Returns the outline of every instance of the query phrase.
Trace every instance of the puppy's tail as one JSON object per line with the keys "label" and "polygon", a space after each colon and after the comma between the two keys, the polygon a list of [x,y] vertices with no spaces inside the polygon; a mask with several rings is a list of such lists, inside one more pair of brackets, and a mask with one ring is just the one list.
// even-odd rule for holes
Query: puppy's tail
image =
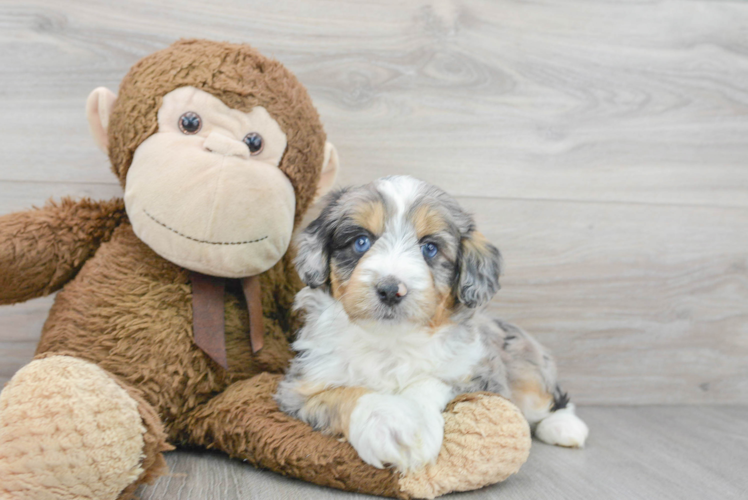
{"label": "puppy's tail", "polygon": [[545,443],[569,447],[583,447],[588,435],[588,429],[585,423],[575,415],[575,408],[568,396],[557,383],[556,365],[551,355],[540,344],[521,328],[499,319],[493,319],[498,329],[498,337],[502,342],[503,358],[509,358],[506,362],[512,401],[518,406],[534,430],[536,437]]}
{"label": "puppy's tail", "polygon": [[552,394],[553,402],[545,414],[534,415],[540,419],[532,422],[535,436],[540,440],[549,444],[567,447],[580,448],[584,447],[589,431],[587,425],[575,414],[575,405],[571,403],[567,393],[561,391],[557,384]]}

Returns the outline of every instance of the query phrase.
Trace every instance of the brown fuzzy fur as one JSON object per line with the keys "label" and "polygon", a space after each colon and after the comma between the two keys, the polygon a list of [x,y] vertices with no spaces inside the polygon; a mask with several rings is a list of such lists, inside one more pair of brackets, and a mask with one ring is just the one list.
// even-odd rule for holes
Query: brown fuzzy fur
{"label": "brown fuzzy fur", "polygon": [[[308,425],[279,411],[273,398],[280,376],[261,374],[251,379],[237,383],[194,413],[191,417],[191,435],[194,443],[223,450],[233,457],[245,459],[258,467],[263,467],[319,484],[341,489],[391,497],[408,497],[400,491],[398,480],[400,476],[390,469],[377,469],[364,463],[348,443],[341,443],[335,437],[312,431]],[[257,421],[263,421],[259,427]]]}
{"label": "brown fuzzy fur", "polygon": [[224,370],[193,344],[191,294],[188,271],[161,258],[135,236],[129,223],[117,228],[109,242],[104,243],[78,274],[58,295],[43,330],[37,353],[55,352],[74,356],[96,363],[126,383],[135,386],[168,424],[165,428],[172,442],[187,442],[185,420],[189,413],[238,380],[249,378],[263,371],[281,372],[292,355],[288,347],[288,336],[293,335],[293,328],[287,324],[294,293],[286,284],[295,282],[295,273],[288,256],[261,277],[266,333],[266,347],[256,355],[252,356],[248,335],[248,316],[240,287],[228,288],[225,299],[226,337],[229,371]]}
{"label": "brown fuzzy fur", "polygon": [[[120,499],[129,498],[140,483],[149,482],[165,470],[162,452],[180,444],[217,448],[259,466],[324,485],[373,494],[406,497],[393,470],[378,470],[363,463],[349,445],[323,435],[281,413],[272,398],[278,379],[263,372],[283,372],[293,354],[288,345],[300,323],[290,310],[295,295],[302,285],[293,267],[291,251],[260,277],[266,346],[253,356],[248,335],[248,314],[239,283],[228,287],[225,297],[225,328],[229,370],[222,369],[193,343],[190,272],[162,258],[135,236],[120,199],[106,202],[64,200],[38,209],[0,217],[0,304],[9,304],[60,291],[45,323],[36,356],[65,355],[95,363],[108,374],[136,401],[145,432],[141,476],[120,494]],[[187,84],[211,93],[232,108],[246,111],[260,104],[276,119],[289,139],[280,167],[295,186],[297,225],[313,198],[322,165],[325,136],[317,114],[305,89],[279,62],[264,57],[248,46],[192,40],[179,42],[138,62],[123,80],[108,129],[111,163],[123,186],[135,149],[157,129],[156,115],[164,94]],[[428,486],[430,479],[420,479]]]}
{"label": "brown fuzzy fur", "polygon": [[320,176],[326,137],[317,112],[306,90],[293,74],[278,61],[265,57],[250,46],[201,40],[181,40],[167,48],[145,57],[133,66],[122,82],[110,120],[108,132],[110,158],[113,169],[123,186],[136,148],[157,130],[157,114],[164,95],[179,87],[193,86],[215,96],[231,108],[246,112],[257,106],[264,106],[287,136],[288,146],[279,167],[289,178],[295,190],[297,224],[313,199]]}
{"label": "brown fuzzy fur", "polygon": [[74,276],[83,265],[94,253],[101,243],[108,240],[114,230],[126,217],[123,200],[117,199],[107,202],[95,202],[88,199],[76,201],[66,198],[58,203],[50,202],[43,208],[0,218],[0,246],[0,305],[21,302],[55,292]]}

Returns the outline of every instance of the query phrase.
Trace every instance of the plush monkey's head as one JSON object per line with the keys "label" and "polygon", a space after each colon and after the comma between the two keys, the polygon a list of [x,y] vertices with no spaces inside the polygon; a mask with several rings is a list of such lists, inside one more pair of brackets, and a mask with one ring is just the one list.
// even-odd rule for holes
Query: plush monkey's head
{"label": "plush monkey's head", "polygon": [[338,163],[336,149],[327,141],[319,117],[305,88],[285,67],[248,46],[199,40],[182,40],[137,62],[124,79],[117,95],[102,87],[91,92],[86,109],[91,130],[99,146],[109,154],[113,169],[125,189],[126,210],[136,235],[164,258],[191,270],[222,277],[242,277],[258,274],[272,267],[286,252],[294,228],[314,199],[330,190],[335,180]]}

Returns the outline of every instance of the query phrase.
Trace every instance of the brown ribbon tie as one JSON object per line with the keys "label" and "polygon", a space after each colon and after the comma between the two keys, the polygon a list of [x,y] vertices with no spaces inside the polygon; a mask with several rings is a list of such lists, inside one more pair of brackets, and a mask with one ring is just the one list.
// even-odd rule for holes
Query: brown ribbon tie
{"label": "brown ribbon tie", "polygon": [[[224,303],[224,296],[227,278],[206,275],[196,272],[191,272],[193,316],[193,332],[195,344],[199,347],[212,359],[227,370],[228,367],[225,338]],[[264,325],[263,321],[260,283],[257,275],[240,279],[249,314],[249,335],[252,352],[257,353],[264,345]]]}

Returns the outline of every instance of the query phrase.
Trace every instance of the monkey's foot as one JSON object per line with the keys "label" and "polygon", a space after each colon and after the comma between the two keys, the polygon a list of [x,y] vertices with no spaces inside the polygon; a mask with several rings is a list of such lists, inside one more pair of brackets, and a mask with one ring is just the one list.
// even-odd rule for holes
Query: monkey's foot
{"label": "monkey's foot", "polygon": [[0,394],[0,498],[17,500],[115,499],[129,497],[137,484],[157,474],[165,466],[160,452],[168,447],[163,440],[163,434],[146,404],[97,365],[68,356],[53,356],[33,361],[15,375]]}
{"label": "monkey's foot", "polygon": [[472,490],[503,481],[518,471],[528,457],[531,444],[531,433],[527,421],[516,406],[503,397],[488,393],[471,393],[460,395],[450,403],[443,414],[445,423],[443,444],[436,463],[428,465],[421,471],[405,475],[398,480],[402,491],[412,498],[433,498],[451,492]]}

